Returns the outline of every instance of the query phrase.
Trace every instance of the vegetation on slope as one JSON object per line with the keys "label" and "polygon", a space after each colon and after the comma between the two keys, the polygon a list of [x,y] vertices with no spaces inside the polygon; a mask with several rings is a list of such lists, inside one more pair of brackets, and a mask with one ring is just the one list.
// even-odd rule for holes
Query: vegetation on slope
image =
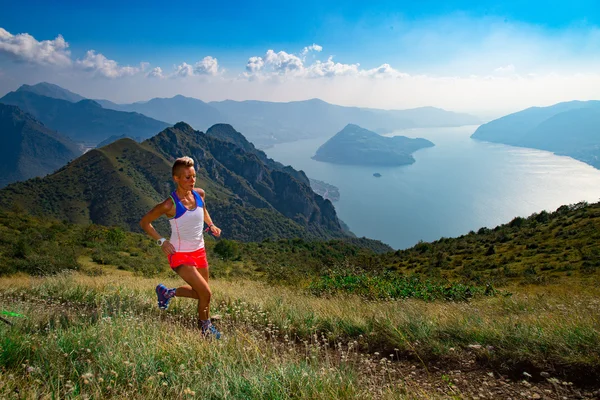
{"label": "vegetation on slope", "polygon": [[[138,222],[146,212],[159,202],[164,200],[174,188],[171,175],[171,166],[174,159],[183,155],[189,155],[197,161],[198,186],[206,190],[208,208],[217,223],[224,226],[224,237],[244,241],[288,237],[319,238],[324,239],[347,236],[340,225],[331,202],[320,197],[311,190],[306,177],[302,173],[269,160],[262,161],[257,154],[246,152],[233,143],[223,141],[194,130],[187,124],[179,123],[141,144],[129,139],[123,139],[102,148],[92,150],[47,177],[12,184],[0,191],[0,206],[6,208],[18,205],[34,215],[54,217],[77,223],[94,223],[110,226],[116,225],[128,230],[140,231]],[[160,219],[157,224],[163,234],[168,234],[166,219]],[[299,181],[295,176],[303,177]]]}
{"label": "vegetation on slope", "polygon": [[[203,344],[191,328],[196,324],[196,304],[186,299],[175,299],[165,314],[156,309],[154,287],[159,280],[122,276],[90,277],[70,273],[51,278],[23,279],[18,277],[1,279],[0,297],[11,311],[27,315],[27,319],[12,318],[15,328],[0,330],[0,363],[7,372],[25,371],[20,379],[39,379],[49,385],[29,385],[47,390],[99,391],[114,390],[121,395],[133,388],[147,395],[152,391],[208,390],[240,396],[241,390],[285,392],[300,376],[318,385],[324,384],[313,371],[322,370],[335,375],[349,385],[320,386],[327,392],[338,387],[342,397],[355,396],[361,385],[387,371],[379,389],[405,390],[406,375],[393,373],[393,361],[408,360],[429,370],[428,376],[442,366],[444,373],[458,369],[484,368],[483,375],[511,374],[521,380],[532,375],[538,391],[544,384],[555,392],[562,389],[551,386],[566,380],[594,387],[600,367],[598,288],[571,286],[575,294],[558,285],[542,291],[534,289],[508,297],[483,298],[467,302],[425,302],[414,300],[394,302],[367,302],[356,296],[338,296],[326,299],[309,296],[298,290],[242,280],[230,281],[212,280],[213,313],[222,316],[219,323],[226,336],[218,343]],[[195,378],[194,370],[219,380],[222,384]],[[268,377],[276,370],[280,371],[274,387]],[[181,280],[161,280],[169,286],[177,285]],[[518,384],[517,393],[529,390]],[[200,365],[199,350],[206,353]],[[315,395],[311,387],[306,394]]]}
{"label": "vegetation on slope", "polygon": [[[431,282],[431,292],[442,290],[449,281],[468,286],[456,292],[474,295],[509,285],[520,284],[543,284],[566,281],[598,282],[600,272],[600,236],[600,203],[589,205],[583,203],[561,207],[553,213],[544,212],[525,218],[516,218],[509,223],[493,229],[484,228],[455,239],[444,238],[431,243],[420,243],[410,249],[395,252],[379,242],[354,238],[325,241],[308,241],[298,238],[245,243],[231,240],[207,238],[208,250],[217,275],[223,277],[241,276],[309,288],[315,293],[353,293],[372,298],[404,298],[406,292],[398,289],[408,282],[414,282],[413,289]],[[5,211],[0,213],[0,238],[3,273],[9,273],[28,268],[36,257],[49,257],[38,264],[49,266],[38,273],[51,273],[60,270],[60,264],[75,268],[81,256],[107,259],[100,264],[111,264],[145,274],[156,274],[167,270],[158,248],[144,235],[123,232],[120,228],[111,228],[94,225],[75,225],[46,218],[42,220],[25,214]],[[73,253],[70,263],[51,260],[56,249],[65,247],[60,257]]]}
{"label": "vegetation on slope", "polygon": [[[325,346],[340,342],[371,353],[394,354],[428,363],[440,361],[453,366],[470,360],[517,376],[525,372],[543,380],[543,373],[586,384],[600,372],[600,327],[597,256],[600,204],[579,204],[559,208],[556,212],[535,214],[492,230],[483,228],[462,237],[420,244],[406,251],[378,253],[343,241],[309,242],[299,239],[248,243],[207,239],[216,310],[229,323],[263,331],[280,340],[310,341],[314,335],[325,338]],[[37,275],[54,274],[65,269],[80,270],[79,274],[27,282],[23,290],[9,277],[1,290],[5,299],[44,299],[92,307],[95,317],[138,315],[154,307],[152,288],[159,279],[126,278],[128,274],[172,276],[159,248],[145,236],[96,225],[81,226],[7,211],[0,213],[0,263],[3,275],[21,271]],[[4,364],[12,368],[26,357],[42,360],[52,346],[43,340],[36,351],[2,345]],[[169,311],[189,322],[195,314],[192,302],[176,301]],[[144,331],[150,320],[143,320],[138,327],[145,340],[153,341]],[[14,343],[27,331],[16,331],[8,343]],[[118,325],[112,333],[117,336],[125,325]],[[69,361],[63,367],[80,370]]]}

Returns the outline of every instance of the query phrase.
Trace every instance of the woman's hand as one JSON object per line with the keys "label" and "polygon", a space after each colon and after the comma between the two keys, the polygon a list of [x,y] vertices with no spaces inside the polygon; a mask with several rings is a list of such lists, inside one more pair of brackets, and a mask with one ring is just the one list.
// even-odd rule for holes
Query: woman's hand
{"label": "woman's hand", "polygon": [[168,256],[175,253],[175,247],[171,244],[169,240],[167,240],[162,244],[161,248],[164,253]]}
{"label": "woman's hand", "polygon": [[220,237],[221,233],[221,229],[217,227],[217,226],[213,224],[209,228],[212,234],[216,237]]}

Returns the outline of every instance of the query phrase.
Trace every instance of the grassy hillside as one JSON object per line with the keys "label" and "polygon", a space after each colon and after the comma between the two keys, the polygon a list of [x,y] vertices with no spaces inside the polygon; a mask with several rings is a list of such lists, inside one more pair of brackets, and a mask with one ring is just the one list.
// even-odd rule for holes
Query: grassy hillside
{"label": "grassy hillside", "polygon": [[[199,340],[195,327],[196,304],[186,299],[174,299],[168,312],[159,312],[153,290],[159,280],[136,277],[114,272],[102,277],[68,273],[49,278],[0,278],[0,296],[5,308],[26,317],[7,317],[16,325],[0,327],[0,392],[3,397],[16,391],[26,397],[80,397],[151,398],[161,396],[219,398],[387,398],[391,399],[470,398],[484,394],[486,398],[536,398],[549,395],[568,398],[591,398],[598,387],[600,340],[597,288],[569,286],[572,291],[557,287],[526,291],[509,297],[482,298],[468,303],[407,300],[396,302],[368,302],[353,296],[317,298],[296,290],[241,280],[212,280],[213,314],[220,314],[219,325],[225,336],[219,343]],[[160,280],[171,286],[179,284],[180,280]]]}
{"label": "grassy hillside", "polygon": [[[245,243],[231,240],[207,238],[208,249],[220,277],[239,276],[302,287],[316,294],[352,293],[371,298],[427,297],[418,293],[398,292],[400,287],[428,284],[430,293],[443,289],[448,282],[455,282],[457,292],[448,295],[457,298],[484,293],[487,285],[498,288],[520,285],[544,285],[571,281],[593,284],[600,280],[600,203],[582,204],[564,206],[552,213],[535,214],[527,218],[516,218],[508,224],[492,229],[484,228],[458,238],[446,238],[430,243],[420,243],[409,249],[395,252],[382,243],[366,239],[348,238],[325,241],[309,241],[298,238]],[[158,249],[146,236],[97,225],[76,225],[49,218],[41,219],[12,211],[1,211],[0,216],[0,242],[3,246],[1,264],[5,273],[17,272],[28,263],[29,257],[52,257],[52,248],[65,245],[73,251],[75,259],[68,268],[76,268],[78,257],[91,257],[93,253],[101,252],[124,268],[142,272],[146,266],[156,273],[167,270],[164,262],[161,267]],[[121,232],[119,242],[111,241],[110,236],[114,229]],[[149,259],[145,259],[147,251],[154,251]],[[59,260],[47,265],[61,265]],[[60,270],[53,267],[47,272]]]}
{"label": "grassy hillside", "polygon": [[[600,204],[580,204],[514,221],[495,230],[482,229],[462,237],[420,244],[406,251],[378,253],[344,241],[310,242],[299,239],[247,243],[207,238],[213,289],[213,313],[222,315],[221,325],[226,334],[222,347],[194,342],[194,303],[177,298],[167,314],[158,314],[152,288],[160,281],[177,285],[159,248],[147,236],[96,225],[78,225],[7,211],[0,212],[0,273],[14,276],[2,278],[0,293],[5,309],[27,315],[27,319],[12,318],[15,328],[0,330],[0,362],[3,374],[16,374],[20,367],[28,372],[9,384],[34,393],[66,392],[131,397],[191,390],[240,397],[244,394],[283,396],[303,381],[319,386],[319,395],[310,388],[299,391],[297,397],[315,398],[368,396],[398,398],[430,397],[438,392],[472,398],[486,379],[492,397],[513,397],[522,392],[544,394],[546,389],[574,397],[581,386],[593,388],[600,369],[600,298],[597,259]],[[227,382],[224,386],[188,377],[187,369]],[[213,369],[198,365],[194,351],[211,353]],[[155,345],[163,333],[179,338],[165,347]],[[15,272],[57,277],[20,278]],[[185,337],[195,343],[193,349],[183,350]],[[276,381],[264,377],[279,370]],[[517,382],[532,376],[529,386]],[[47,359],[61,360],[48,366]],[[178,379],[182,386],[169,386]],[[334,378],[336,385],[326,386]]]}

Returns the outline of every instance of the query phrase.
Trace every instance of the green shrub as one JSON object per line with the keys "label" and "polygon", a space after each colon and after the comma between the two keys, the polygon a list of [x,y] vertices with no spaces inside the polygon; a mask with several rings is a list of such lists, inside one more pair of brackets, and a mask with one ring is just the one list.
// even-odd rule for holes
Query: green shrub
{"label": "green shrub", "polygon": [[429,301],[438,300],[464,301],[478,294],[485,294],[492,295],[497,292],[490,287],[486,288],[439,280],[425,280],[416,276],[406,277],[391,273],[376,275],[361,273],[357,274],[352,272],[334,271],[327,275],[321,276],[313,281],[309,286],[309,291],[315,295],[329,295],[337,293],[345,293],[357,295],[371,299],[396,299],[415,298]]}
{"label": "green shrub", "polygon": [[223,239],[218,241],[214,248],[214,252],[220,256],[224,259],[228,260],[232,260],[238,257],[239,253],[239,250],[237,242],[231,240]]}

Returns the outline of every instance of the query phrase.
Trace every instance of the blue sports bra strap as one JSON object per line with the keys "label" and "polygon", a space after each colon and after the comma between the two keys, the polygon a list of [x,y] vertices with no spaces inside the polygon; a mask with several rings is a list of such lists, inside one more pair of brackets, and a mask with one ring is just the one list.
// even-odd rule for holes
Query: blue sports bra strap
{"label": "blue sports bra strap", "polygon": [[171,197],[173,200],[176,210],[175,216],[173,218],[177,219],[187,211],[186,209],[181,202],[175,191],[171,193]]}
{"label": "blue sports bra strap", "polygon": [[197,207],[203,207],[203,201],[200,195],[194,190],[192,191],[196,199]]}

